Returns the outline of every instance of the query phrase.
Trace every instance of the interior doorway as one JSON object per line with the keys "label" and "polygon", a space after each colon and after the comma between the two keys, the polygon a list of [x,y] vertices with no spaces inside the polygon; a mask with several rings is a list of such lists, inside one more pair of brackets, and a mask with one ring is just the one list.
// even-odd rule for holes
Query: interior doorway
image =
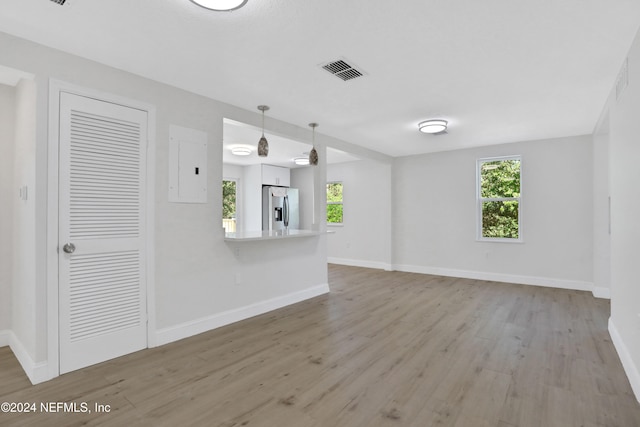
{"label": "interior doorway", "polygon": [[145,220],[147,112],[121,105],[63,92],[60,96],[59,185],[59,262],[60,372],[64,373],[142,349],[147,347]]}

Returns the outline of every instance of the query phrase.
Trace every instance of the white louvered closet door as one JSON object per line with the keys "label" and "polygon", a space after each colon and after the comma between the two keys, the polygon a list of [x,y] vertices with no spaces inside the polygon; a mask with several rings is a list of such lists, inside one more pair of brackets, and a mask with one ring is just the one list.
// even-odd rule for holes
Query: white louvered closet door
{"label": "white louvered closet door", "polygon": [[68,372],[142,349],[147,347],[145,258],[146,174],[147,112],[123,106],[62,92],[60,100],[59,189],[59,324],[60,373]]}

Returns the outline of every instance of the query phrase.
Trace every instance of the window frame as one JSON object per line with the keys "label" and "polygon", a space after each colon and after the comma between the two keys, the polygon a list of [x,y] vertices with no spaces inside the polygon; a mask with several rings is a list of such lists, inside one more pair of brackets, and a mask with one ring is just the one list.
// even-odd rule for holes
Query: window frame
{"label": "window frame", "polygon": [[[338,202],[329,201],[327,197],[325,211],[329,205],[342,205],[342,222],[328,222],[328,214],[326,220],[327,226],[338,226],[336,227],[344,226],[344,185],[343,181],[334,180],[336,181],[327,181],[326,184],[327,192],[329,184],[340,184],[342,187],[342,201]],[[325,212],[326,215],[329,212]]]}
{"label": "window frame", "polygon": [[[231,181],[235,182],[235,212],[236,210],[235,222],[236,230],[240,229],[241,221],[241,185],[240,178],[236,177],[224,177],[223,175],[222,184],[224,186],[224,181]],[[223,203],[224,205],[224,195],[222,195]],[[224,221],[224,218],[221,219]]]}
{"label": "window frame", "polygon": [[[507,156],[501,156],[482,158],[476,160],[476,240],[480,242],[520,243],[523,243],[522,216],[523,196],[523,160],[522,155],[511,155]],[[519,197],[482,198],[481,193],[481,172],[482,164],[490,162],[503,161],[509,160],[518,160],[520,163],[520,188]],[[483,236],[482,211],[483,202],[493,202],[514,201],[518,201],[518,238],[498,237],[487,237]]]}

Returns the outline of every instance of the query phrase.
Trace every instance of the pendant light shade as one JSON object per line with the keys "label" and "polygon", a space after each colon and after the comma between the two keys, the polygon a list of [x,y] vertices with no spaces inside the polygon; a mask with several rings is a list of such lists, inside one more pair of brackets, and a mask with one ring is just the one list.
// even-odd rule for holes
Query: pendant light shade
{"label": "pendant light shade", "polygon": [[318,164],[318,154],[315,148],[315,128],[319,125],[316,123],[310,123],[309,125],[312,129],[312,148],[309,154],[309,164],[315,166],[319,165]]}
{"label": "pendant light shade", "polygon": [[257,107],[262,113],[262,136],[259,141],[258,146],[258,157],[267,157],[269,152],[269,147],[268,142],[264,134],[264,112],[270,109],[265,105],[261,105]]}
{"label": "pendant light shade", "polygon": [[318,156],[317,152],[315,148],[312,148],[309,155],[309,164],[315,166],[319,165],[318,164]]}
{"label": "pendant light shade", "polygon": [[267,157],[269,152],[269,147],[268,142],[264,135],[260,138],[258,145],[258,156],[263,157]]}

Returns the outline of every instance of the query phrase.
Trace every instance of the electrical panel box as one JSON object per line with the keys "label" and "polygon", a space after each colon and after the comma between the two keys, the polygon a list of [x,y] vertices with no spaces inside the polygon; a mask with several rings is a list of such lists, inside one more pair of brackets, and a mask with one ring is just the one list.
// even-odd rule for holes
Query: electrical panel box
{"label": "electrical panel box", "polygon": [[170,125],[169,168],[169,201],[180,203],[207,203],[207,133],[174,125]]}

